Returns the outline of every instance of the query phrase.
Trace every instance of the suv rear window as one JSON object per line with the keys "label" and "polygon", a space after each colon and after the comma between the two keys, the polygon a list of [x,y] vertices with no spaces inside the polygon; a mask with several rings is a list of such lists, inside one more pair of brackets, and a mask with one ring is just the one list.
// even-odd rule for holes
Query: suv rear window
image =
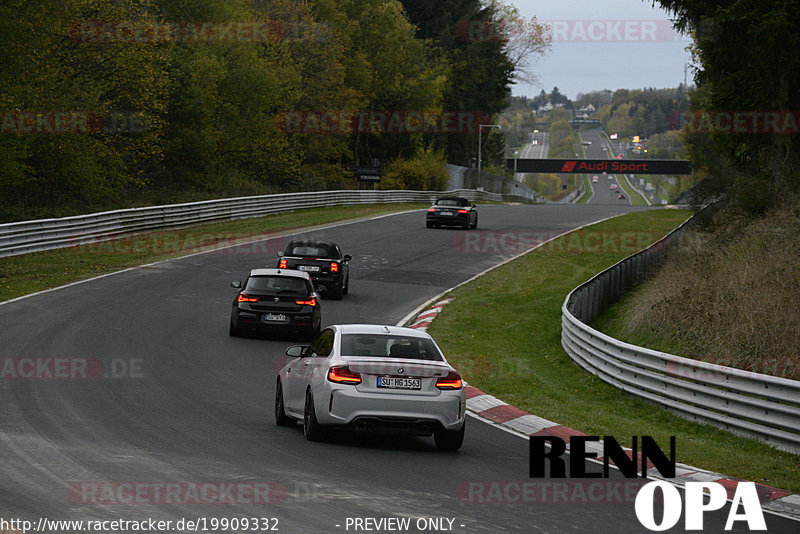
{"label": "suv rear window", "polygon": [[274,293],[283,292],[290,293],[306,294],[310,292],[305,280],[296,277],[280,276],[252,276],[247,281],[245,290],[256,291],[261,291]]}
{"label": "suv rear window", "polygon": [[338,254],[333,246],[325,243],[290,243],[284,252],[285,256],[302,257],[327,258],[337,258]]}
{"label": "suv rear window", "polygon": [[427,360],[436,361],[443,361],[442,356],[430,339],[411,336],[385,335],[375,334],[343,334],[341,340],[341,355],[346,356],[361,356]]}

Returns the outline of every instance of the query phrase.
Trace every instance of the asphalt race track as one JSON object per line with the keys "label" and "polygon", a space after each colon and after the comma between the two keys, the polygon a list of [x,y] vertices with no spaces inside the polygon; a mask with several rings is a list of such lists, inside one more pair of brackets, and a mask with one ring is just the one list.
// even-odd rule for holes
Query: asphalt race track
{"label": "asphalt race track", "polygon": [[[635,517],[633,503],[522,502],[518,484],[529,483],[527,440],[470,417],[465,444],[458,453],[437,453],[431,438],[404,438],[337,436],[327,443],[306,442],[300,428],[276,427],[273,421],[274,371],[282,361],[285,348],[297,341],[228,337],[228,318],[234,293],[228,282],[243,279],[249,268],[274,265],[282,237],[269,244],[269,254],[249,246],[188,257],[128,271],[0,306],[0,358],[89,360],[87,379],[0,379],[0,519],[105,520],[248,518],[276,518],[280,533],[357,532],[347,518],[405,517],[414,520],[421,518],[448,518],[454,522],[432,532],[646,532]],[[353,256],[350,293],[341,301],[323,301],[323,322],[395,323],[430,297],[521,251],[512,236],[535,234],[548,237],[586,223],[636,209],[620,205],[479,206],[479,228],[475,231],[425,229],[423,210],[311,232],[339,242],[344,252]],[[191,497],[191,488],[242,484],[232,498],[210,494]],[[477,245],[466,236],[510,236],[506,248]],[[766,514],[769,532],[795,532],[796,523]],[[728,508],[724,513],[706,514],[707,531],[722,532]],[[180,487],[178,494],[152,489]]]}
{"label": "asphalt race track", "polygon": [[[610,180],[607,174],[597,173],[588,175],[590,182],[593,175],[597,175],[599,179],[598,183],[591,183],[594,194],[589,201],[590,204],[599,204],[630,205],[631,201],[626,193],[624,199],[619,199],[616,191],[611,191],[610,186],[613,182],[619,189],[619,180],[624,180],[624,176],[614,174]],[[585,156],[588,159],[608,159],[608,153],[603,149],[603,145],[599,130],[594,129],[579,132],[582,140],[591,142],[591,145],[583,145]]]}

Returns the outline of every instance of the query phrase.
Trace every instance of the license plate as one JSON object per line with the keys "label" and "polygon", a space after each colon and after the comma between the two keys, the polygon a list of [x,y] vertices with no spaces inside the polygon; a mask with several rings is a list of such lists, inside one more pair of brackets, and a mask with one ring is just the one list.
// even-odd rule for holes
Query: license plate
{"label": "license plate", "polygon": [[440,211],[440,215],[447,216],[452,216],[453,214],[453,212],[446,211],[442,211],[441,213]]}
{"label": "license plate", "polygon": [[266,321],[275,322],[285,322],[286,320],[286,315],[284,314],[278,314],[268,313],[270,314],[266,314],[265,319]]}
{"label": "license plate", "polygon": [[312,266],[302,265],[297,268],[301,271],[312,272],[317,272],[320,270],[319,266]]}
{"label": "license plate", "polygon": [[419,378],[384,377],[378,377],[377,386],[380,388],[414,390],[421,390],[421,379]]}

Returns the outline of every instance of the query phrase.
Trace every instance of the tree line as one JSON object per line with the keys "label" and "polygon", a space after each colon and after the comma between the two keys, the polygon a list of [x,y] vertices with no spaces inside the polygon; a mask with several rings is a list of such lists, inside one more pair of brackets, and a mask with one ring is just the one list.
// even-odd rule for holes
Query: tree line
{"label": "tree line", "polygon": [[756,0],[752,2],[679,0],[657,0],[675,19],[677,29],[691,35],[696,90],[691,96],[690,113],[683,122],[690,158],[699,176],[706,178],[702,199],[724,194],[735,204],[751,213],[760,213],[785,200],[796,198],[800,182],[800,135],[800,24],[800,0]]}
{"label": "tree line", "polygon": [[[469,165],[476,152],[477,123],[502,111],[507,105],[512,78],[519,67],[507,34],[496,30],[488,38],[464,39],[464,23],[491,25],[516,11],[497,2],[450,0],[434,3],[410,0],[115,0],[67,0],[53,3],[7,0],[0,5],[0,221],[69,214],[116,207],[249,194],[356,187],[352,166],[386,165],[392,187],[418,186],[442,188],[444,162]],[[494,146],[483,157],[500,162],[503,148]]]}
{"label": "tree line", "polygon": [[613,92],[609,102],[600,107],[596,117],[600,120],[605,131],[624,137],[639,136],[645,138],[672,130],[678,130],[681,125],[681,113],[688,109],[689,101],[688,92],[682,84],[675,88],[660,89],[648,88],[637,90],[620,89]]}

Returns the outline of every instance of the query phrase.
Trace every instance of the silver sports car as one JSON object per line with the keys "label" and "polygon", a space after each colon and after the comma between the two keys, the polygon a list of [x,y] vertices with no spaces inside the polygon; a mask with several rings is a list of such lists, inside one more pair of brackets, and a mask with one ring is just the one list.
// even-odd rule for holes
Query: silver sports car
{"label": "silver sports car", "polygon": [[315,441],[322,439],[327,431],[336,427],[360,431],[400,433],[421,436],[433,436],[439,450],[458,450],[464,439],[466,398],[461,377],[447,361],[430,335],[414,329],[390,326],[359,324],[327,326],[309,346],[292,346],[285,353],[292,359],[278,372],[275,402],[275,416],[277,425],[294,425],[297,420],[302,420],[305,438]]}

